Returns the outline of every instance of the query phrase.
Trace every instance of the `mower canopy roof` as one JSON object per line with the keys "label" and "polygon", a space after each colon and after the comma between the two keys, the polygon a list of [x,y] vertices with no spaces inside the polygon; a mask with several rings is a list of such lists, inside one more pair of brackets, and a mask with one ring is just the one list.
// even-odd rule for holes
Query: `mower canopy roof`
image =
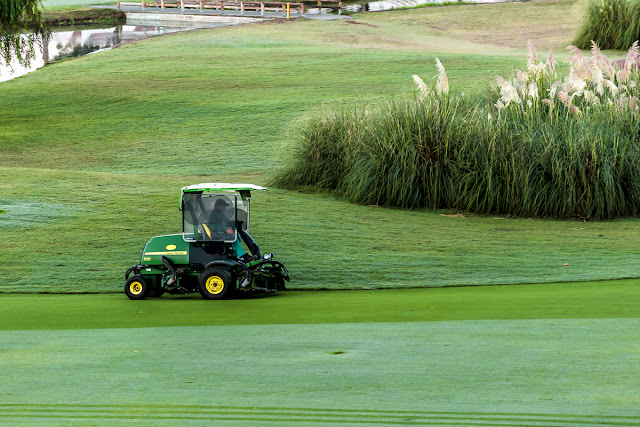
{"label": "mower canopy roof", "polygon": [[237,183],[202,183],[183,187],[181,192],[192,192],[215,191],[256,191],[267,190],[267,188],[251,184]]}

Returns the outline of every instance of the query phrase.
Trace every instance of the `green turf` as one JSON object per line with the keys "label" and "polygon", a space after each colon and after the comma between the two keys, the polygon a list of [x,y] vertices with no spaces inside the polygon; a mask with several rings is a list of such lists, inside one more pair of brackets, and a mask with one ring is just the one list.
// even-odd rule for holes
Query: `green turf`
{"label": "green turf", "polygon": [[214,302],[203,300],[199,295],[171,296],[134,302],[127,299],[124,293],[117,295],[40,295],[18,294],[4,295],[0,307],[0,330],[75,329],[123,328],[165,326],[215,326],[226,325],[403,322],[506,319],[621,318],[637,317],[640,304],[640,280],[635,280],[533,285],[394,290],[327,291],[285,292],[274,296]]}
{"label": "green turf", "polygon": [[[207,181],[239,181],[263,184],[292,148],[298,121],[326,106],[374,101],[414,91],[411,76],[414,72],[429,80],[434,73],[433,59],[437,56],[444,62],[453,89],[467,93],[483,91],[496,73],[508,74],[526,60],[525,43],[514,43],[510,26],[501,33],[492,30],[497,13],[541,45],[560,50],[562,40],[570,40],[576,23],[567,18],[579,3],[564,1],[432,8],[355,16],[360,24],[303,20],[197,31],[160,37],[55,65],[0,85],[0,159],[0,229],[6,242],[0,260],[0,291],[120,292],[125,269],[137,262],[144,243],[153,235],[178,232],[181,226],[177,203],[180,186]],[[632,219],[603,223],[445,216],[456,212],[409,212],[350,205],[325,194],[274,191],[255,196],[252,232],[265,251],[272,251],[292,269],[292,288],[344,288],[547,282],[638,277],[637,254],[638,220]],[[438,19],[448,23],[449,33],[436,26]]]}
{"label": "green turf", "polygon": [[[288,292],[265,298],[211,302],[196,295],[131,302],[121,293],[124,269],[136,262],[144,243],[152,235],[179,231],[178,188],[188,184],[213,180],[264,183],[290,147],[298,120],[319,106],[365,102],[412,91],[411,74],[433,76],[432,58],[441,57],[456,91],[481,91],[495,73],[507,73],[524,62],[526,38],[557,51],[571,39],[577,23],[574,1],[432,8],[355,17],[368,25],[302,21],[201,31],[163,37],[55,65],[0,86],[0,175],[1,291],[119,292],[114,295],[0,295],[0,425],[199,425],[366,424],[532,426],[640,425],[638,280],[565,284],[332,292]],[[515,283],[638,276],[638,219],[600,223],[449,216],[456,212],[409,212],[351,205],[327,195],[274,190],[255,195],[252,232],[264,249],[271,250],[291,268],[294,288],[434,286],[450,284]]]}
{"label": "green turf", "polygon": [[290,292],[275,297],[217,302],[167,297],[160,300],[134,301],[115,295],[1,295],[3,326],[1,333],[0,424],[93,425],[168,425],[209,423],[262,425],[339,423],[343,424],[564,426],[603,425],[638,425],[640,337],[637,313],[640,280],[606,283],[333,292]]}
{"label": "green turf", "polygon": [[8,423],[42,421],[109,424],[113,421],[174,424],[190,421],[251,421],[260,423],[321,422],[446,425],[446,421],[470,425],[638,425],[640,397],[637,381],[640,318],[614,320],[604,319],[480,321],[303,325],[187,327],[174,328],[58,331],[0,332],[5,350],[2,360],[7,372],[0,381],[8,393],[0,404],[0,419]]}
{"label": "green turf", "polygon": [[[321,114],[324,106],[374,101],[414,91],[411,76],[414,72],[429,80],[434,73],[433,59],[437,56],[444,62],[453,89],[469,93],[483,91],[496,73],[508,74],[525,61],[524,41],[515,50],[511,26],[502,33],[491,30],[497,13],[541,46],[559,47],[579,24],[566,18],[580,3],[566,1],[434,8],[356,15],[356,23],[302,20],[199,31],[163,36],[53,66],[0,85],[0,159],[0,228],[5,242],[0,260],[0,291],[120,292],[125,269],[137,262],[144,243],[152,236],[181,231],[180,215],[176,207],[180,186],[207,181],[240,181],[264,184],[291,149],[299,121],[309,114]],[[637,219],[598,223],[510,220],[468,216],[464,218],[441,216],[456,212],[409,212],[350,205],[325,194],[274,191],[255,196],[252,232],[265,251],[272,251],[292,269],[292,288],[349,288],[545,282],[638,277]],[[449,33],[436,26],[436,21],[446,22]]]}

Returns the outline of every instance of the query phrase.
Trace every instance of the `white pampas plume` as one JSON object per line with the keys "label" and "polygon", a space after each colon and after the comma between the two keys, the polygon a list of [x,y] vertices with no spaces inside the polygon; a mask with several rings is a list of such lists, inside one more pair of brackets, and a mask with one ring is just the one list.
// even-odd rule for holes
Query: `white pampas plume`
{"label": "white pampas plume", "polygon": [[547,105],[547,106],[552,107],[553,105],[553,101],[550,99],[546,99],[546,98],[541,101]]}
{"label": "white pampas plume", "polygon": [[630,48],[628,52],[627,59],[629,61],[633,63],[635,63],[640,53],[639,41],[637,39]]}
{"label": "white pampas plume", "polygon": [[528,64],[533,64],[536,62],[537,58],[536,50],[531,40],[529,40],[527,45],[529,50],[528,60]]}
{"label": "white pampas plume", "polygon": [[604,81],[603,73],[599,66],[597,64],[593,64],[590,68],[590,72],[588,78],[590,80],[595,84],[599,84],[603,79]]}
{"label": "white pampas plume", "polygon": [[538,99],[539,95],[538,91],[538,87],[537,82],[533,81],[529,83],[527,96],[535,100],[536,99]]}
{"label": "white pampas plume", "polygon": [[617,99],[617,105],[619,109],[623,109],[628,103],[628,98],[627,98],[623,96]]}
{"label": "white pampas plume", "polygon": [[570,94],[572,93],[579,92],[583,91],[587,84],[585,81],[575,75],[569,75],[568,79],[565,82],[563,86],[564,91]]}
{"label": "white pampas plume", "polygon": [[625,69],[620,69],[622,70],[618,70],[616,74],[616,78],[618,82],[626,82],[627,78],[628,78],[628,74]]}
{"label": "white pampas plume", "polygon": [[583,54],[581,50],[575,46],[571,45],[566,48],[575,55],[571,57],[566,60],[566,61],[574,66],[579,69],[583,68],[585,62]]}
{"label": "white pampas plume", "polygon": [[605,87],[607,87],[610,91],[613,96],[616,96],[618,92],[619,91],[617,86],[612,81],[605,79],[603,82]]}
{"label": "white pampas plume", "polygon": [[592,47],[591,48],[592,55],[592,59],[591,59],[594,64],[601,68],[606,68],[607,65],[611,65],[609,61],[601,52],[595,41],[591,40]]}
{"label": "white pampas plume", "polygon": [[517,73],[517,77],[521,82],[526,83],[528,82],[530,78],[528,74],[527,73],[520,70],[518,70]]}
{"label": "white pampas plume", "polygon": [[521,100],[517,90],[511,83],[507,81],[501,76],[496,76],[496,80],[498,88],[500,91],[501,101],[505,106],[509,106],[513,102],[521,105]]}
{"label": "white pampas plume", "polygon": [[419,76],[415,75],[413,75],[413,80],[417,87],[420,93],[419,100],[422,101],[427,97],[430,95],[431,91],[427,85],[425,83]]}
{"label": "white pampas plume", "polygon": [[436,65],[439,71],[438,74],[438,79],[436,85],[436,91],[438,95],[444,94],[448,94],[449,90],[448,80],[446,74],[444,67],[438,58],[435,59]]}
{"label": "white pampas plume", "polygon": [[599,105],[600,103],[598,96],[595,95],[592,91],[586,90],[583,92],[585,100],[590,104],[593,105]]}
{"label": "white pampas plume", "polygon": [[571,103],[571,100],[567,92],[563,91],[561,91],[557,93],[558,100],[559,99],[565,107],[570,107]]}
{"label": "white pampas plume", "polygon": [[556,95],[557,89],[561,86],[561,82],[559,81],[555,81],[551,86],[549,90],[548,89],[549,98],[553,99]]}
{"label": "white pampas plume", "polygon": [[584,80],[589,78],[590,75],[591,74],[583,70],[576,70],[572,69],[570,73],[570,76],[574,76],[576,77]]}
{"label": "white pampas plume", "polygon": [[571,112],[577,117],[581,112],[575,105],[571,104],[570,107],[569,106]]}
{"label": "white pampas plume", "polygon": [[636,40],[630,48],[628,52],[626,61],[625,61],[623,69],[622,68],[623,73],[619,73],[618,78],[619,81],[625,81],[629,78],[630,74],[634,67],[638,68],[637,67],[637,60],[640,53],[639,42]]}
{"label": "white pampas plume", "polygon": [[527,69],[536,77],[534,78],[538,78],[547,74],[547,68],[545,64],[543,63],[534,64],[536,63],[529,63]]}
{"label": "white pampas plume", "polygon": [[550,50],[549,53],[546,63],[551,73],[555,73],[555,62],[553,56],[552,50]]}

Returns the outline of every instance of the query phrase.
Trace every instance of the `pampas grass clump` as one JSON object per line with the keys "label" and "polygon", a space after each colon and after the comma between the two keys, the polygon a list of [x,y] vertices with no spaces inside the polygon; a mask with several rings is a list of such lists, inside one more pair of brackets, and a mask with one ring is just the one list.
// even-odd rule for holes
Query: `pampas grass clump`
{"label": "pampas grass clump", "polygon": [[640,39],[640,1],[636,0],[590,0],[587,13],[587,20],[583,25],[575,42],[576,46],[583,49],[588,49],[592,40],[596,42],[602,49],[613,49],[622,50],[626,49],[636,40]]}
{"label": "pampas grass clump", "polygon": [[[283,188],[307,187],[332,190],[352,202],[416,209],[459,209],[488,214],[569,218],[607,219],[637,214],[640,207],[640,130],[637,73],[632,66],[616,71],[594,42],[590,58],[572,46],[571,71],[564,79],[558,75],[552,54],[540,62],[532,45],[527,68],[509,80],[497,76],[493,102],[487,105],[478,100],[450,95],[445,68],[437,60],[438,80],[433,89],[417,76],[413,77],[417,89],[415,98],[392,101],[378,107],[335,111],[323,117],[311,119],[302,130],[300,142],[290,164],[276,175],[273,184]],[[638,54],[638,45],[634,44],[628,53],[630,57]]]}

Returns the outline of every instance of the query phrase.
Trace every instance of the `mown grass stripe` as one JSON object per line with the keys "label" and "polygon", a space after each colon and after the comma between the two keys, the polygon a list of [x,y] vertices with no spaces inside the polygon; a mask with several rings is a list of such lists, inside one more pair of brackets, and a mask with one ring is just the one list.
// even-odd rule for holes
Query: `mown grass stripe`
{"label": "mown grass stripe", "polygon": [[[409,413],[402,415],[368,414],[342,413],[322,413],[311,411],[307,414],[299,413],[289,413],[280,411],[265,413],[259,409],[249,409],[243,410],[233,409],[200,409],[196,415],[189,409],[167,409],[157,412],[151,412],[141,407],[134,413],[116,415],[112,412],[126,412],[125,408],[115,408],[96,409],[58,408],[49,409],[43,408],[36,410],[39,414],[18,413],[13,416],[27,415],[32,416],[73,416],[101,418],[106,417],[100,413],[111,412],[105,416],[157,418],[173,417],[190,419],[195,416],[208,416],[217,419],[221,416],[236,416],[249,415],[253,417],[260,416],[265,419],[272,419],[277,416],[286,416],[294,418],[298,417],[311,418],[315,416],[338,418],[338,421],[353,422],[358,420],[345,420],[345,418],[358,418],[363,422],[381,422],[385,420],[389,422],[401,421],[426,422],[432,423],[436,420],[475,422],[510,423],[545,423],[544,426],[550,423],[564,425],[568,424],[595,425],[638,425],[638,422],[613,421],[604,417],[595,417],[601,420],[589,419],[571,420],[546,418],[542,419],[495,416],[484,415],[480,416],[463,413],[458,413],[450,415],[417,415]],[[15,413],[25,409],[19,408],[7,408],[0,412]],[[53,412],[68,412],[64,415],[50,414]],[[368,420],[375,416],[376,420]],[[83,411],[85,414],[76,414]],[[268,418],[263,417],[268,414]]]}
{"label": "mown grass stripe", "polygon": [[83,405],[59,404],[26,404],[14,403],[4,404],[0,403],[0,411],[12,410],[10,408],[27,408],[32,407],[36,410],[64,410],[73,410],[77,411],[90,410],[122,410],[126,409],[143,411],[148,410],[213,412],[220,411],[227,412],[234,411],[240,413],[248,411],[257,412],[290,412],[297,413],[304,412],[342,415],[365,416],[370,413],[380,417],[388,413],[390,417],[395,416],[409,417],[422,416],[447,416],[496,417],[522,417],[551,418],[597,419],[632,420],[640,421],[640,415],[597,415],[557,414],[541,413],[477,412],[431,411],[410,411],[363,409],[295,408],[242,406],[223,406],[183,405],[168,404],[164,405],[134,405],[130,404],[114,405],[87,404]]}
{"label": "mown grass stripe", "polygon": [[[494,421],[487,422],[465,421],[458,422],[440,421],[395,420],[391,421],[385,420],[356,420],[334,419],[321,418],[321,415],[315,418],[304,418],[298,417],[280,418],[250,417],[225,417],[185,416],[181,417],[171,416],[158,416],[138,415],[127,416],[125,415],[106,415],[98,417],[86,415],[50,415],[28,414],[5,416],[0,413],[0,417],[5,418],[58,419],[85,419],[89,420],[106,419],[134,419],[157,420],[192,420],[215,421],[248,421],[271,422],[294,422],[298,423],[303,422],[326,423],[357,424],[387,424],[391,423],[401,425],[455,425],[476,426],[480,427],[485,426],[503,426],[533,427],[548,426],[550,424],[498,424]],[[598,424],[605,426],[611,424],[607,422],[603,422]],[[639,424],[624,424],[632,426]]]}

